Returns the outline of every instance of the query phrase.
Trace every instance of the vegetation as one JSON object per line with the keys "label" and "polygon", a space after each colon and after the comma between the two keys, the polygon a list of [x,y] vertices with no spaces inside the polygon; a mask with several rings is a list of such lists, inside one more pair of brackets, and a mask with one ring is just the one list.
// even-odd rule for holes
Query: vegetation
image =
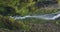
{"label": "vegetation", "polygon": [[[6,32],[7,30],[8,32],[60,32],[59,30],[60,30],[60,26],[59,25],[60,25],[60,20],[55,20],[55,21],[42,20],[42,19],[34,19],[34,18],[31,18],[31,19],[17,20],[16,22],[13,18],[9,18],[9,16],[16,16],[16,15],[19,15],[19,16],[25,16],[25,15],[34,15],[34,14],[50,14],[50,13],[54,13],[58,11],[60,11],[60,7],[58,5],[60,5],[60,2],[59,2],[60,0],[52,0],[52,1],[49,1],[49,4],[48,1],[45,1],[45,0],[0,0],[0,28],[1,30],[0,30],[1,32]],[[56,4],[56,6],[54,6]],[[57,4],[59,4],[57,5]],[[54,5],[53,4],[54,4]],[[58,7],[57,7],[58,6]]]}

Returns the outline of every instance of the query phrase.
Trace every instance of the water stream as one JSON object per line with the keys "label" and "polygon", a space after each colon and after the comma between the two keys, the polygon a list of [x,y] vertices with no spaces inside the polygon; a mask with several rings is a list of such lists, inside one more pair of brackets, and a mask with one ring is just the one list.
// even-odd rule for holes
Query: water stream
{"label": "water stream", "polygon": [[60,17],[60,11],[57,12],[52,14],[48,14],[40,15],[32,15],[34,16],[28,15],[22,17],[20,16],[12,16],[14,17],[10,16],[10,18],[14,18],[16,20],[29,18],[34,18],[39,19],[50,20],[54,20]]}

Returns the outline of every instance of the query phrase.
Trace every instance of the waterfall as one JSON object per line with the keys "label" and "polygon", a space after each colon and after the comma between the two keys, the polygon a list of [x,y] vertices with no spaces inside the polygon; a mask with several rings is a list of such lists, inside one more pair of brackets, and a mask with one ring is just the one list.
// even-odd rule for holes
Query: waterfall
{"label": "waterfall", "polygon": [[54,20],[60,17],[60,12],[59,14],[60,10],[59,12],[54,13],[56,14],[52,13],[54,14],[50,14],[40,15],[34,15],[32,16],[28,15],[23,17],[19,16],[12,16],[14,17],[10,16],[10,18],[14,18],[16,20],[22,19],[31,18],[43,19],[48,20]]}

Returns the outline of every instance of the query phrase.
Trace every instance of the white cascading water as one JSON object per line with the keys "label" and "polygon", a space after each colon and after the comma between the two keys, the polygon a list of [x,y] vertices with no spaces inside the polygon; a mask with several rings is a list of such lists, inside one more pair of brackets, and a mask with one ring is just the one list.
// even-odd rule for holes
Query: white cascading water
{"label": "white cascading water", "polygon": [[[51,14],[47,14],[43,15],[34,15],[32,16],[28,15],[23,17],[19,16],[12,16],[14,17],[10,16],[10,18],[14,18],[16,20],[22,19],[31,18],[43,19],[48,20],[54,20],[60,17],[60,15],[57,11],[57,13],[53,14],[55,13]],[[60,12],[60,11],[59,10],[59,12]]]}

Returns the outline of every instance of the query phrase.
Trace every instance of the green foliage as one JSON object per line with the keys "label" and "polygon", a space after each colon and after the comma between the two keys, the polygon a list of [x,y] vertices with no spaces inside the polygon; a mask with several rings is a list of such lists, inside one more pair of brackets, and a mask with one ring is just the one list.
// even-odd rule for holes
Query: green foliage
{"label": "green foliage", "polygon": [[16,13],[14,8],[8,6],[0,5],[0,14],[5,16],[8,15],[6,16],[10,15],[14,15]]}
{"label": "green foliage", "polygon": [[[35,5],[37,2],[46,1],[44,0],[0,0],[0,28],[2,28],[14,30],[23,30],[30,31],[28,30],[32,29],[31,26],[28,25],[31,23],[35,23],[39,24],[37,23],[43,24],[47,22],[50,22],[56,24],[60,24],[60,20],[52,21],[41,20],[43,19],[39,20],[41,19],[26,19],[22,21],[20,20],[21,21],[16,21],[12,18],[9,18],[9,16],[11,16],[18,15],[23,16],[31,14],[33,15],[36,14],[43,14],[47,13],[45,14],[53,13],[54,11],[54,13],[60,10],[60,9],[57,8],[53,9],[44,9],[44,6],[43,9],[35,7]],[[58,2],[59,2],[59,1],[58,0]],[[33,25],[32,24],[32,26],[33,26]]]}
{"label": "green foliage", "polygon": [[[15,9],[15,15],[16,13],[20,14],[21,16],[27,15],[27,14],[37,14],[39,12],[39,14],[46,13],[48,12],[48,13],[52,13],[52,11],[50,12],[44,9],[40,9],[40,8],[39,9],[37,7],[35,7],[35,5],[37,2],[40,2],[40,1],[45,1],[45,0],[37,0],[37,2],[36,2],[36,0],[0,0],[0,5],[2,5],[2,6],[8,6],[8,7],[12,7],[12,9]],[[4,7],[0,9],[3,10],[2,12],[3,12],[4,15],[6,13],[6,14],[9,14],[6,12],[4,10],[6,9]],[[12,12],[12,15],[14,15],[14,12]],[[28,7],[31,7],[31,8],[28,8]],[[4,12],[3,11],[4,11]],[[5,13],[4,12],[5,12]],[[9,15],[10,15],[10,14]]]}
{"label": "green foliage", "polygon": [[12,18],[10,18],[7,16],[0,16],[0,28],[5,28],[11,30],[24,30],[22,31],[26,30],[29,31],[30,29],[31,28],[27,25],[23,23],[25,22],[20,21],[16,21]]}

